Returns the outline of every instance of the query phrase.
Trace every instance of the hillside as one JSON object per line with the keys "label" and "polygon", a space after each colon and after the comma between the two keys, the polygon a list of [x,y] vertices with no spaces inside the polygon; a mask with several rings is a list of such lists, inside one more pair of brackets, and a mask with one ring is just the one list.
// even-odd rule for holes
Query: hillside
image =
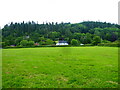
{"label": "hillside", "polygon": [[58,24],[57,22],[55,23],[46,23],[40,24],[33,22],[35,21],[29,22],[24,22],[24,21],[21,23],[15,23],[11,22],[10,24],[6,24],[2,30],[2,41],[6,46],[13,45],[20,45],[20,42],[23,40],[31,41],[39,43],[42,45],[43,45],[47,44],[47,40],[54,42],[51,44],[55,44],[55,41],[58,41],[60,39],[65,40],[69,43],[71,43],[71,40],[74,39],[78,41],[78,43],[89,44],[93,42],[95,37],[98,36],[102,41],[109,42],[113,42],[117,40],[120,36],[118,33],[119,31],[120,33],[120,26],[116,24],[114,24],[103,22],[85,21],[84,22],[71,24],[72,23],[63,23],[63,22]]}

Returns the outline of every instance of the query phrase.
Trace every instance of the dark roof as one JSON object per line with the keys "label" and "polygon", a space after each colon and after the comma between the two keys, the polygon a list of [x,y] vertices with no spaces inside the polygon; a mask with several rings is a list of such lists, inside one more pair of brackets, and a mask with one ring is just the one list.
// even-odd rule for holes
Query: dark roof
{"label": "dark roof", "polygon": [[67,41],[59,41],[59,43],[67,43]]}

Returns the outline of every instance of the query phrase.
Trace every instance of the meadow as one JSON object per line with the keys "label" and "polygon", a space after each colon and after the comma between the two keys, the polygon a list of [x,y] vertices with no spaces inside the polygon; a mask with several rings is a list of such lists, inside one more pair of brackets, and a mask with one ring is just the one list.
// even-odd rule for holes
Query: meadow
{"label": "meadow", "polygon": [[117,88],[118,86],[118,48],[116,47],[100,47],[94,46],[96,47],[52,47],[32,48],[28,48],[8,49],[3,49],[2,52],[2,87],[5,88]]}

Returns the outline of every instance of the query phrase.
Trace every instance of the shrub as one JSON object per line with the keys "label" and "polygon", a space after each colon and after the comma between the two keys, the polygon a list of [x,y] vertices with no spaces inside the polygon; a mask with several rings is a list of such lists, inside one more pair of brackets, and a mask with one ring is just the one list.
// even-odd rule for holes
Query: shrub
{"label": "shrub", "polygon": [[101,43],[97,45],[99,46],[105,46],[116,47],[120,47],[120,43],[116,41],[115,42],[105,43]]}
{"label": "shrub", "polygon": [[93,40],[92,44],[95,45],[99,45],[97,44],[101,42],[101,38],[99,36],[95,36],[93,39]]}
{"label": "shrub", "polygon": [[71,45],[76,46],[78,46],[79,42],[78,44],[78,40],[74,39],[71,40]]}
{"label": "shrub", "polygon": [[53,44],[53,40],[49,39],[46,40],[46,45],[50,45]]}
{"label": "shrub", "polygon": [[34,41],[28,41],[27,46],[33,46],[34,45]]}
{"label": "shrub", "polygon": [[27,46],[28,42],[27,40],[22,40],[20,43],[21,46]]}

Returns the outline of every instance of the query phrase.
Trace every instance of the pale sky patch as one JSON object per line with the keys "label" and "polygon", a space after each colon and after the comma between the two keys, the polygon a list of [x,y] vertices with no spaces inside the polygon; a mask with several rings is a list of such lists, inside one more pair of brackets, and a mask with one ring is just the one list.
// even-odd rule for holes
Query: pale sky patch
{"label": "pale sky patch", "polygon": [[100,21],[104,22],[104,21],[112,23],[118,23],[118,4],[119,0],[1,0],[0,3],[0,27],[2,27],[6,24],[10,23],[11,22],[19,22],[26,21],[24,22],[30,21],[34,21],[39,23],[48,22],[56,22],[60,23],[61,22],[65,22],[78,23],[84,21]]}

